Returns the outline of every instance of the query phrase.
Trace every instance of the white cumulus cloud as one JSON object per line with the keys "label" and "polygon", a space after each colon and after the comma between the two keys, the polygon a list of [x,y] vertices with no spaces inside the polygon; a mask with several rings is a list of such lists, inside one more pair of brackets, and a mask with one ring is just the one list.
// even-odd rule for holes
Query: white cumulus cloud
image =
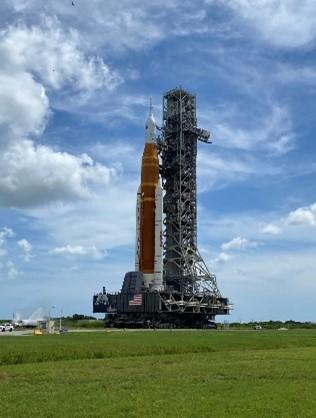
{"label": "white cumulus cloud", "polygon": [[226,262],[232,258],[233,256],[227,253],[223,252],[222,252],[212,261],[215,263],[217,263],[222,262],[222,263]]}
{"label": "white cumulus cloud", "polygon": [[[316,226],[316,203],[313,204],[306,206],[298,208],[290,212],[285,216],[279,219],[278,225],[273,223],[269,223],[264,226],[258,231],[263,234],[277,235],[281,233],[291,232],[292,227],[299,227],[303,228],[305,227]],[[302,232],[300,229],[300,235]]]}
{"label": "white cumulus cloud", "polygon": [[3,256],[7,255],[7,251],[6,244],[7,239],[10,238],[14,237],[15,234],[11,228],[5,227],[0,230],[0,256]]}
{"label": "white cumulus cloud", "polygon": [[275,46],[291,48],[303,46],[314,41],[316,36],[316,2],[312,0],[221,0],[222,3],[233,9],[235,13],[251,26],[263,39]]}
{"label": "white cumulus cloud", "polygon": [[278,226],[273,224],[267,224],[260,229],[260,233],[265,234],[277,235],[280,234],[281,230],[282,229]]}
{"label": "white cumulus cloud", "polygon": [[99,259],[103,258],[104,254],[105,253],[98,249],[94,246],[86,247],[79,245],[71,245],[67,244],[66,246],[61,247],[57,247],[51,250],[49,254],[58,255],[62,255],[81,256],[90,257],[95,259]]}
{"label": "white cumulus cloud", "polygon": [[31,254],[32,250],[32,245],[25,239],[20,239],[17,244],[21,248],[23,255],[23,259],[27,262],[29,262],[31,260],[32,256]]}
{"label": "white cumulus cloud", "polygon": [[215,271],[219,270],[235,256],[225,252],[220,252],[216,257],[211,260],[210,259],[210,264],[211,268]]}
{"label": "white cumulus cloud", "polygon": [[55,89],[59,89],[69,83],[74,87],[80,90],[95,90],[100,88],[113,89],[122,81],[119,75],[113,71],[104,63],[103,59],[97,56],[88,57],[80,49],[80,40],[78,32],[74,30],[64,30],[57,19],[48,18],[44,18],[41,25],[36,25],[29,27],[22,25],[11,26],[8,30],[2,33],[2,41],[0,47],[0,56],[4,70],[11,71],[13,67],[16,72],[21,72],[26,71],[37,75],[46,86]]}
{"label": "white cumulus cloud", "polygon": [[11,228],[5,227],[1,230],[0,231],[0,241],[1,243],[4,239],[8,238],[12,238],[15,234]]}
{"label": "white cumulus cloud", "polygon": [[3,268],[8,278],[13,279],[19,275],[20,273],[14,263],[10,260],[8,260],[3,266]]}
{"label": "white cumulus cloud", "polygon": [[305,207],[299,208],[294,211],[290,212],[285,221],[286,225],[299,226],[315,226],[316,224],[316,204],[312,204],[312,205]]}
{"label": "white cumulus cloud", "polygon": [[104,166],[93,162],[87,155],[75,156],[71,154],[63,152],[58,152],[47,146],[41,145],[36,146],[32,141],[24,140],[15,143],[6,149],[0,157],[0,204],[21,207],[25,207],[48,202],[52,200],[60,200],[79,197],[80,198],[89,197],[89,184],[108,184],[115,173],[114,169],[108,168]]}
{"label": "white cumulus cloud", "polygon": [[44,87],[33,79],[32,75],[24,71],[16,73],[13,68],[4,71],[2,67],[1,56],[0,54],[0,143],[0,147],[6,146],[10,140],[15,140],[22,135],[35,134],[40,134],[44,129],[49,113],[49,102]]}
{"label": "white cumulus cloud", "polygon": [[221,247],[223,251],[236,250],[242,249],[245,248],[254,248],[261,244],[260,243],[255,241],[248,240],[247,238],[243,238],[239,236],[234,238],[230,241],[222,244]]}
{"label": "white cumulus cloud", "polygon": [[77,156],[54,149],[50,146],[37,143],[34,139],[43,133],[51,114],[48,91],[61,89],[65,90],[87,92],[100,88],[113,89],[120,80],[98,56],[88,57],[81,51],[77,32],[64,30],[56,19],[44,19],[40,25],[29,27],[19,24],[0,32],[0,205],[20,207],[32,206],[58,200],[88,197],[91,186],[98,184],[107,185],[115,170],[96,163],[86,154]]}

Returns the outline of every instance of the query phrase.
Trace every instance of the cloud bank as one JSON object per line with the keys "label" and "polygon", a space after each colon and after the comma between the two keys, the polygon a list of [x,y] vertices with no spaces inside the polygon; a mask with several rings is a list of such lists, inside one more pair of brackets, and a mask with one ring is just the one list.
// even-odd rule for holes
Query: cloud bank
{"label": "cloud bank", "polygon": [[90,57],[85,56],[80,49],[79,40],[76,32],[64,30],[56,19],[44,19],[40,26],[29,27],[19,24],[12,26],[0,33],[0,205],[20,207],[32,206],[52,201],[88,197],[90,185],[107,185],[115,173],[114,169],[95,163],[86,153],[79,156],[57,150],[48,145],[39,144],[36,139],[43,133],[52,114],[47,91],[70,90],[75,94],[76,91],[88,93],[101,88],[111,91],[121,80],[98,56]]}
{"label": "cloud bank", "polygon": [[[301,47],[314,41],[316,36],[316,4],[314,0],[220,0],[220,2],[230,8],[246,23],[266,41],[277,47],[294,48]],[[212,0],[208,3],[213,3]]]}

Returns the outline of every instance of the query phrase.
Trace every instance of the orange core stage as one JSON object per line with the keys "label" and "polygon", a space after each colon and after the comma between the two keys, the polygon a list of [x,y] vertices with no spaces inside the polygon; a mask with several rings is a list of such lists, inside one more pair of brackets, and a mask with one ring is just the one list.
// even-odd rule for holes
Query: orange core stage
{"label": "orange core stage", "polygon": [[154,273],[155,249],[155,194],[159,179],[159,165],[157,147],[155,143],[146,143],[145,146],[142,159],[141,180],[141,192],[140,215],[140,235],[139,270],[144,273]]}

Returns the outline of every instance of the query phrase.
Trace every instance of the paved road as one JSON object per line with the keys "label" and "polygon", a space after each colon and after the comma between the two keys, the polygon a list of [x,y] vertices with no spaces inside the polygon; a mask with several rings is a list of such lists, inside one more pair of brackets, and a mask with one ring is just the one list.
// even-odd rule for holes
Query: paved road
{"label": "paved road", "polygon": [[0,332],[0,337],[9,336],[22,336],[31,335],[33,334],[33,330],[31,329],[23,329],[25,330],[21,330],[10,332]]}

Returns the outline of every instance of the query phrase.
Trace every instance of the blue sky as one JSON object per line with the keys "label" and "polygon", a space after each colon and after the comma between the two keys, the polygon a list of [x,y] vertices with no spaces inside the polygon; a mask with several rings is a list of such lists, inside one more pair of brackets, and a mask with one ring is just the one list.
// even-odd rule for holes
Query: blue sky
{"label": "blue sky", "polygon": [[316,272],[316,161],[315,157],[316,5],[315,0],[169,0],[120,0],[75,0],[75,7],[67,0],[1,0],[0,8],[0,317],[10,317],[15,310],[28,315],[40,307],[47,310],[53,305],[63,309],[66,314],[91,313],[91,295],[105,284],[109,290],[119,290],[125,271],[132,270],[134,265],[135,203],[149,97],[153,97],[156,120],[161,121],[162,93],[180,85],[197,95],[199,126],[211,130],[213,145],[198,144],[198,167],[199,247],[210,270],[216,273],[220,290],[235,304],[230,321],[280,319],[315,320]]}

